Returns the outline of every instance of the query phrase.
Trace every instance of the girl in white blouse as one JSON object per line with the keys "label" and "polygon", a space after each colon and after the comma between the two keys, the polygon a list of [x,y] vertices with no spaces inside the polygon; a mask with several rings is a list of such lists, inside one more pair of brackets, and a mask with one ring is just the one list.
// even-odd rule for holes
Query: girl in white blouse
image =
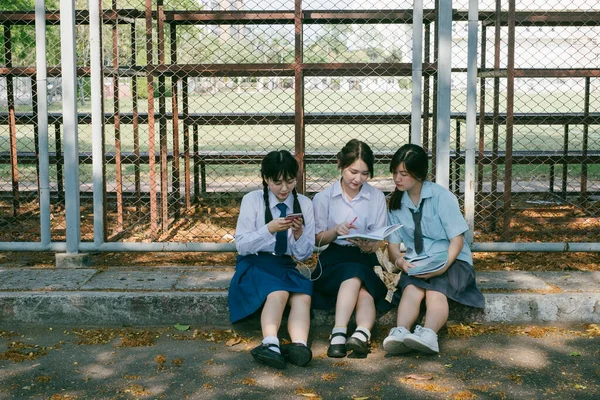
{"label": "girl in white blouse", "polygon": [[[263,189],[250,192],[243,197],[236,229],[236,247],[239,254],[236,265],[236,270],[230,285],[228,298],[231,322],[235,323],[261,310],[262,344],[250,351],[257,361],[276,368],[284,369],[287,361],[300,366],[306,365],[312,359],[312,353],[307,345],[310,323],[310,313],[312,282],[298,271],[293,256],[301,261],[312,256],[314,245],[314,218],[311,200],[296,192],[295,186],[299,167],[295,158],[286,150],[269,152],[261,162],[261,174],[263,181]],[[288,322],[288,330],[292,343],[280,347],[277,335],[286,306],[290,307]],[[286,215],[301,213],[301,216],[291,219]]]}
{"label": "girl in white blouse", "polygon": [[[313,274],[314,281],[313,294],[313,307],[319,309],[335,308],[335,325],[332,332],[327,353],[329,357],[345,357],[348,351],[352,351],[356,355],[365,357],[369,351],[371,332],[376,316],[376,309],[387,311],[391,306],[385,299],[387,288],[372,269],[378,263],[375,253],[380,243],[375,241],[353,241],[339,240],[338,236],[354,233],[367,233],[386,225],[386,205],[384,193],[365,182],[374,175],[374,157],[370,148],[366,143],[353,139],[346,144],[338,154],[338,166],[341,171],[341,179],[314,197],[316,246],[328,245],[327,249],[319,255],[319,263]],[[347,339],[347,325],[354,311],[357,327],[352,336]]]}

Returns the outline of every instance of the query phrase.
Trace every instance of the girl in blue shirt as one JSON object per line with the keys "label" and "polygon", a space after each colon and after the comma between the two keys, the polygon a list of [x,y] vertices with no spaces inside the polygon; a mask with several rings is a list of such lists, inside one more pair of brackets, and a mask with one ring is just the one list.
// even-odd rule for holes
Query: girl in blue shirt
{"label": "girl in blue shirt", "polygon": [[[476,285],[475,274],[471,252],[463,236],[468,227],[461,213],[456,196],[441,186],[427,180],[428,168],[428,156],[422,147],[412,144],[405,144],[393,156],[390,167],[396,188],[390,199],[388,218],[390,224],[402,223],[402,228],[390,235],[388,248],[390,258],[403,272],[399,285],[394,297],[400,297],[396,327],[392,328],[389,335],[383,342],[384,349],[391,354],[401,354],[414,350],[430,354],[439,353],[437,333],[446,322],[449,314],[448,298],[464,305],[480,308],[484,308],[484,298]],[[440,253],[447,254],[447,261],[442,269],[428,274],[411,276],[407,274],[412,265],[407,259],[422,256],[434,257]],[[418,318],[420,307],[424,300],[426,305],[425,326],[417,325],[413,333],[409,331]],[[402,241],[407,249],[404,258],[401,254],[400,245]]]}
{"label": "girl in blue shirt", "polygon": [[[299,166],[295,158],[286,150],[269,152],[261,162],[261,174],[263,181],[263,189],[250,192],[243,197],[236,229],[236,247],[239,254],[234,275],[230,284],[228,298],[231,322],[235,323],[261,310],[262,344],[250,351],[257,361],[276,368],[284,369],[287,361],[300,366],[306,365],[312,359],[312,353],[307,345],[310,323],[310,312],[312,289],[312,282],[297,270],[292,255],[302,261],[312,256],[314,245],[314,219],[312,203],[307,197],[298,194],[295,187]],[[292,343],[280,347],[277,337],[285,307],[290,306],[288,329]],[[286,220],[285,216],[292,213],[302,213],[302,218]]]}

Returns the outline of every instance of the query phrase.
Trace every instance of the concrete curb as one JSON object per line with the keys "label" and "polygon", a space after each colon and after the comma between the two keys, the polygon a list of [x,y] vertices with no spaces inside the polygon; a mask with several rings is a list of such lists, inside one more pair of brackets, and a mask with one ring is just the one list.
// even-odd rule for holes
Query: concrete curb
{"label": "concrete curb", "polygon": [[[232,269],[157,268],[151,269],[137,269],[124,268],[101,271],[92,269],[80,270],[0,269],[0,326],[15,324],[51,325],[132,326],[170,325],[177,323],[197,325],[229,325],[226,289],[232,274]],[[486,298],[486,309],[479,310],[461,306],[451,307],[450,319],[457,322],[516,323],[600,323],[600,272],[558,272],[536,273],[505,271],[478,273],[478,283]],[[333,312],[315,311],[312,320],[314,326],[333,324]],[[396,320],[396,309],[378,317],[378,323],[392,325]]]}

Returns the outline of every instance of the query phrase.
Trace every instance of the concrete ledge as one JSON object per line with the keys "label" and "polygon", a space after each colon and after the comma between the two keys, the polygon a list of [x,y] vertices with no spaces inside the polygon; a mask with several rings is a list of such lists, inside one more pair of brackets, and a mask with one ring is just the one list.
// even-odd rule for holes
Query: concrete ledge
{"label": "concrete ledge", "polygon": [[[50,269],[18,268],[0,269],[0,325],[21,324],[48,325],[87,325],[94,326],[127,325],[145,326],[181,323],[197,325],[229,325],[229,315],[227,303],[227,289],[233,272],[232,268],[166,268],[112,268],[107,270],[85,269]],[[477,279],[486,299],[486,308],[482,310],[461,306],[451,306],[449,319],[456,322],[519,323],[600,323],[600,272],[535,272],[500,271],[477,273]],[[334,321],[333,311],[314,311],[312,322],[313,326],[332,325]],[[396,309],[378,316],[379,323],[392,325],[396,319]]]}
{"label": "concrete ledge", "polygon": [[[229,316],[226,292],[139,292],[135,293],[113,292],[0,292],[0,324],[23,323],[39,325],[68,324],[101,326],[110,325],[168,325],[179,323],[198,325],[229,325]],[[531,294],[486,293],[486,309],[480,310],[459,306],[451,309],[450,320],[458,322],[515,323],[552,323],[557,322],[600,323],[600,293]],[[312,324],[316,326],[334,324],[333,311],[315,311],[313,317]],[[378,317],[378,323],[392,325],[396,318],[396,309]]]}
{"label": "concrete ledge", "polygon": [[62,253],[55,253],[55,262],[56,268],[63,269],[85,268],[91,265],[88,254],[80,253],[76,254]]}

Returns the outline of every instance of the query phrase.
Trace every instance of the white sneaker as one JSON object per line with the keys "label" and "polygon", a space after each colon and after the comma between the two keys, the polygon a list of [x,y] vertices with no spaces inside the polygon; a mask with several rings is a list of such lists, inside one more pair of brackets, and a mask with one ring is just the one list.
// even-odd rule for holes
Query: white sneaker
{"label": "white sneaker", "polygon": [[406,346],[404,342],[405,337],[410,335],[410,331],[404,327],[400,326],[401,327],[395,327],[391,329],[389,335],[385,338],[383,342],[383,346],[386,352],[391,355],[397,355],[406,353],[411,351],[412,349]]}
{"label": "white sneaker", "polygon": [[424,328],[417,324],[414,333],[407,335],[404,339],[404,344],[408,347],[417,351],[427,354],[435,354],[439,353],[438,339],[437,335],[433,330],[428,328]]}

